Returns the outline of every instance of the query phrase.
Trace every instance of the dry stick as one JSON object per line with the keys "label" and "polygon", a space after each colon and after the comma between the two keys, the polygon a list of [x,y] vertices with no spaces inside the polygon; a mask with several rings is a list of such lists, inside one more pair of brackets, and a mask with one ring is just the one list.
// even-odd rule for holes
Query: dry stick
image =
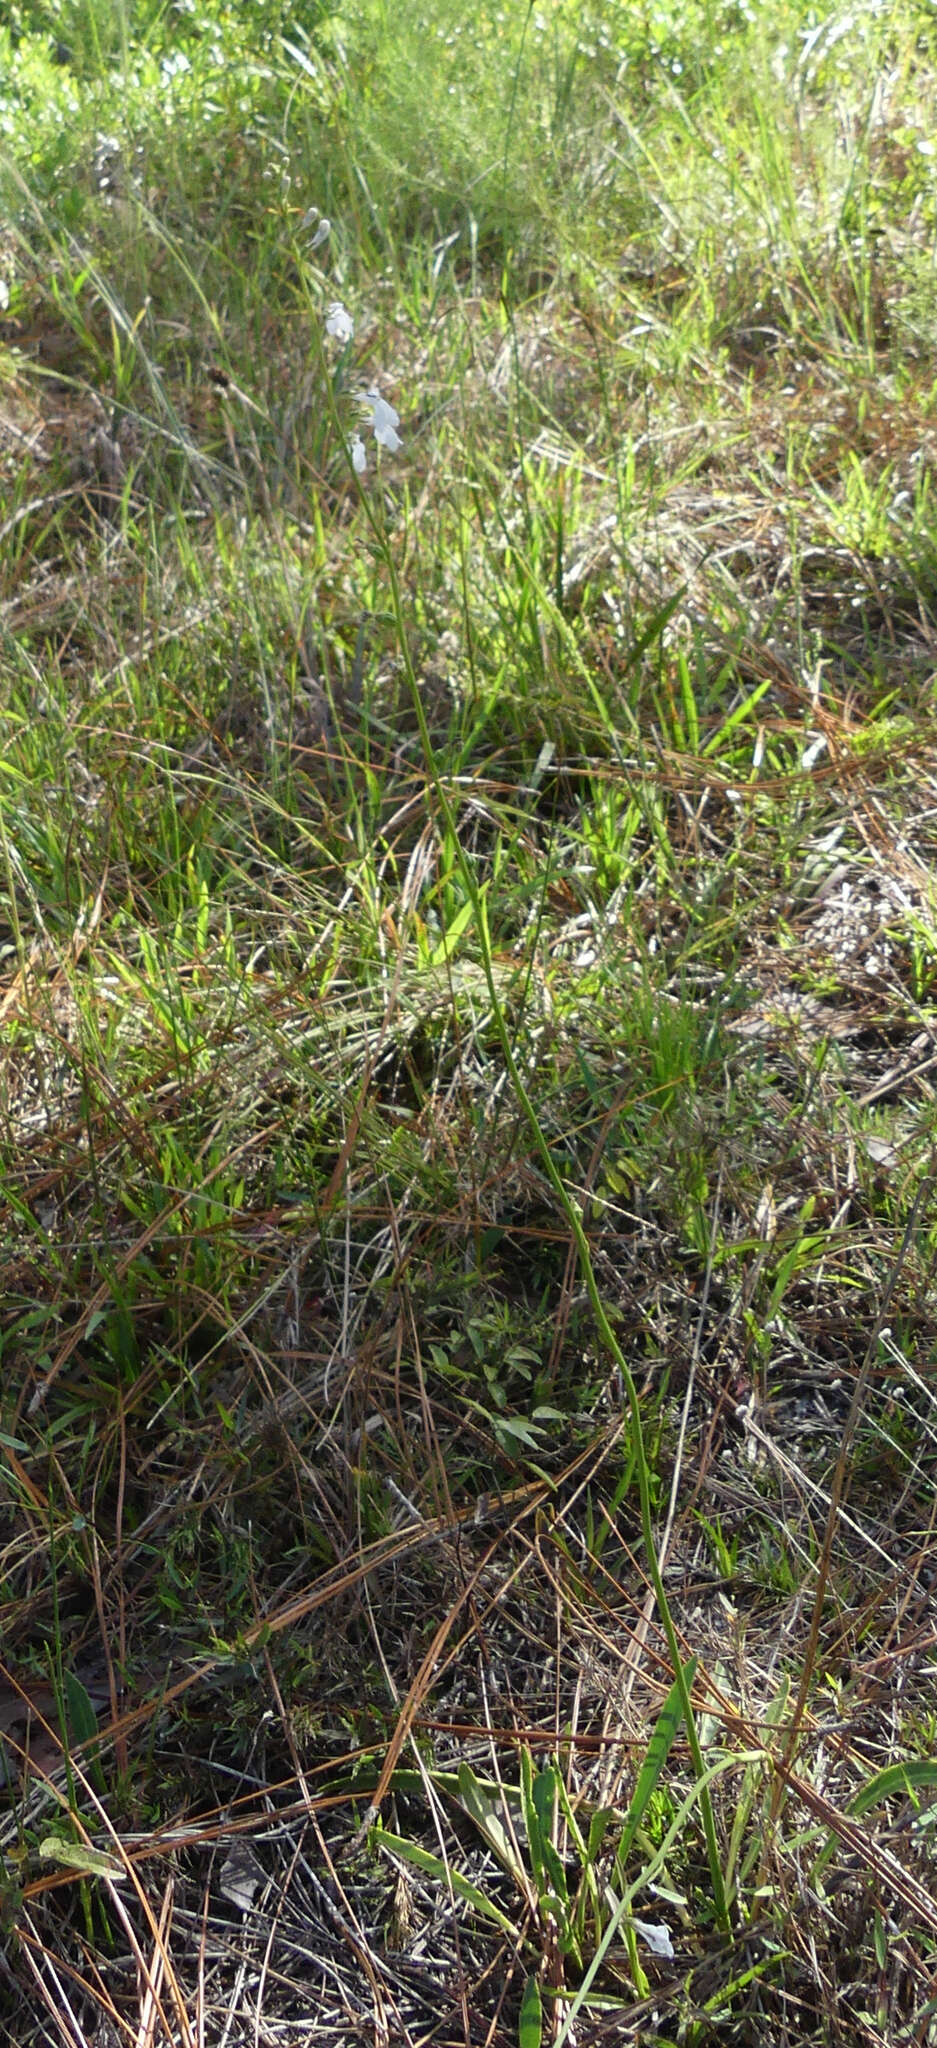
{"label": "dry stick", "polygon": [[773,1783],[768,1829],[769,1836],[779,1816],[785,1785],[805,1715],[818,1646],[833,1549],[845,1486],[849,1456],[867,1389],[878,1342],[883,1330],[924,1198],[935,1184],[932,1171],[921,1179],[886,1285],[881,1306],[869,1337],[862,1363],[857,1375],[832,1480],[809,1633],[795,1707]]}

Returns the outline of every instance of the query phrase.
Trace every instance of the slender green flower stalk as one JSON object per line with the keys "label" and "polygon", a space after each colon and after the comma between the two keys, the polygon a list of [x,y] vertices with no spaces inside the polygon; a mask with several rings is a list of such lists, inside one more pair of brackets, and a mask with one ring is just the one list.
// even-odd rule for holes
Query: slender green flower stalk
{"label": "slender green flower stalk", "polygon": [[562,1179],[528,1093],[515,1056],[495,976],[485,900],[461,845],[454,813],[437,761],[409,648],[400,588],[393,557],[377,512],[365,496],[368,520],[389,575],[398,643],[420,733],[426,767],[476,917],[484,971],[493,1017],[512,1086],[547,1176],[566,1217],[576,1245],[583,1279],[602,1339],[622,1378],[632,1426],[643,1541],[650,1577],[675,1676],[697,1782],[716,1914],[720,1926],[728,1931],[729,1916],[705,1761],[703,1756],[681,1650],[663,1582],[653,1529],[650,1476],[636,1383],[609,1319],[596,1278],[580,1210]]}
{"label": "slender green flower stalk", "polygon": [[[326,378],[327,399],[359,486],[366,519],[388,574],[398,645],[417,721],[426,768],[475,917],[492,1014],[511,1084],[546,1174],[565,1215],[575,1243],[585,1285],[601,1337],[620,1374],[625,1389],[633,1436],[642,1532],[648,1570],[670,1656],[697,1782],[716,1914],[721,1927],[728,1930],[729,1916],[707,1773],[676,1628],[668,1603],[654,1536],[650,1478],[639,1399],[634,1379],[608,1317],[595,1274],[580,1211],[559,1173],[518,1066],[497,985],[485,899],[461,845],[455,816],[437,761],[410,650],[402,594],[379,506],[359,482],[366,464],[359,434],[346,441],[331,379]],[[400,446],[398,413],[371,388],[365,398],[376,443],[394,453]],[[350,321],[345,309],[332,306],[330,317],[340,312]]]}

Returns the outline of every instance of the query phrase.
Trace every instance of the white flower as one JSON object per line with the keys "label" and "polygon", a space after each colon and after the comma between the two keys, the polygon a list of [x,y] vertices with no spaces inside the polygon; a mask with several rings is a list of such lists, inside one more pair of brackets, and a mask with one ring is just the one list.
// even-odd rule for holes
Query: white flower
{"label": "white flower", "polygon": [[318,249],[327,239],[331,230],[331,224],[327,217],[321,216],[318,207],[312,206],[303,217],[301,227],[305,230],[317,224],[309,247],[312,252]]}
{"label": "white flower", "polygon": [[402,447],[402,442],[396,430],[399,425],[399,416],[395,409],[379,395],[376,389],[372,388],[366,394],[363,402],[369,409],[371,417],[370,421],[376,442],[393,454]]}
{"label": "white flower", "polygon": [[651,1923],[635,1918],[632,1923],[635,1931],[643,1940],[653,1955],[672,1960],[676,1958],[668,1927],[663,1923]]}
{"label": "white flower", "polygon": [[354,470],[359,476],[366,471],[367,464],[365,447],[357,431],[353,436],[351,443],[351,457]]}
{"label": "white flower", "polygon": [[344,345],[352,339],[354,332],[354,322],[340,301],[332,301],[328,308],[325,324],[327,334]]}

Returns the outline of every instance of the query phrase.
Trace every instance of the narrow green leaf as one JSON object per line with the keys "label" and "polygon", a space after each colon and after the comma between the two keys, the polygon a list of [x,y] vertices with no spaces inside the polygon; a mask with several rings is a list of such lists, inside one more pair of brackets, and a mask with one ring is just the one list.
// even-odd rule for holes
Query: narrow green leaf
{"label": "narrow green leaf", "polygon": [[62,1680],[69,1729],[76,1745],[92,1740],[98,1733],[97,1716],[86,1688],[74,1673],[65,1670]]}
{"label": "narrow green leaf", "polygon": [[731,733],[751,715],[772,684],[773,679],[770,677],[759,682],[744,700],[736,706],[716,733],[712,735],[702,748],[703,755],[711,757],[718,753],[720,747],[724,745]]}
{"label": "narrow green leaf", "polygon": [[937,1760],[921,1758],[894,1764],[883,1769],[870,1778],[850,1802],[847,1811],[861,1817],[872,1807],[890,1797],[905,1795],[912,1789],[926,1789],[937,1787]]}
{"label": "narrow green leaf", "polygon": [[[560,1774],[555,1765],[545,1763],[533,1783],[532,1791],[539,1827],[539,1834],[543,1865],[548,1879],[564,1908],[568,1907],[568,1888],[565,1869],[555,1845],[556,1814],[559,1801]],[[544,1890],[541,1883],[537,1889]]]}
{"label": "narrow green leaf", "polygon": [[520,2012],[518,2040],[520,2048],[540,2048],[542,2037],[542,2000],[539,1983],[536,1976],[530,1975],[526,1984]]}
{"label": "narrow green leaf", "polygon": [[459,940],[472,920],[474,913],[474,905],[470,901],[463,904],[453,917],[444,935],[430,954],[429,963],[430,967],[438,967],[443,965],[452,957]]}
{"label": "narrow green leaf", "polygon": [[436,1879],[445,1888],[451,1887],[453,1892],[512,1938],[517,1939],[517,1924],[505,1914],[475,1885],[436,1855],[418,1845],[380,1828],[375,1828],[373,1836],[375,1844],[389,1853],[395,1854]]}
{"label": "narrow green leaf", "polygon": [[681,1695],[683,1689],[689,1694],[697,1666],[697,1657],[691,1657],[683,1668],[683,1683],[675,1681],[660,1712],[643,1761],[629,1808],[616,1859],[617,1867],[622,1869],[650,1799],[662,1773],[683,1718]]}
{"label": "narrow green leaf", "polygon": [[698,751],[700,734],[698,708],[694,694],[689,667],[685,657],[681,656],[678,665],[678,674],[688,742],[690,748],[694,753]]}
{"label": "narrow green leaf", "polygon": [[558,1797],[558,1782],[559,1774],[554,1764],[544,1763],[532,1784],[532,1798],[543,1836],[552,1841]]}
{"label": "narrow green leaf", "polygon": [[520,1781],[522,1812],[526,1830],[532,1873],[538,1896],[541,1898],[546,1887],[540,1814],[537,1803],[532,1758],[529,1749],[525,1747],[520,1751]]}

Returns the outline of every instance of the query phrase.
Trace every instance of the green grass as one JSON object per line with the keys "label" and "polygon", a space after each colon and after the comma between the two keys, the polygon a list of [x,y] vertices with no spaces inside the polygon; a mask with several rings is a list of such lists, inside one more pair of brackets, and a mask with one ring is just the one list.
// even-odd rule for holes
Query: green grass
{"label": "green grass", "polygon": [[[817,20],[802,4],[498,8],[148,5],[23,0],[0,31],[0,1390],[4,1956],[0,2025],[10,2042],[239,2039],[549,2044],[607,2039],[786,2045],[934,2040],[932,1527],[935,1509],[935,636],[934,25],[910,0]],[[365,392],[396,408],[401,447],[377,447]],[[325,328],[335,301],[355,323],[347,341]]]}

